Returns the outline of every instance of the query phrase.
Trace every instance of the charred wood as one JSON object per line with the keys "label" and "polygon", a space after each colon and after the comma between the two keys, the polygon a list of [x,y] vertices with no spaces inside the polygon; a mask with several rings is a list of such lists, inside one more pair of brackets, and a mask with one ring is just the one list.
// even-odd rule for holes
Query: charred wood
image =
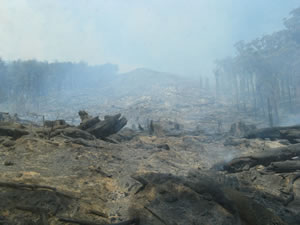
{"label": "charred wood", "polygon": [[278,162],[282,161],[289,160],[300,155],[300,144],[294,144],[296,145],[291,145],[286,147],[278,148],[273,150],[269,150],[251,155],[252,156],[247,156],[236,158],[230,161],[229,163],[225,164],[224,169],[228,171],[229,172],[239,172],[245,170],[247,170],[252,167],[259,165],[268,166],[273,162]]}

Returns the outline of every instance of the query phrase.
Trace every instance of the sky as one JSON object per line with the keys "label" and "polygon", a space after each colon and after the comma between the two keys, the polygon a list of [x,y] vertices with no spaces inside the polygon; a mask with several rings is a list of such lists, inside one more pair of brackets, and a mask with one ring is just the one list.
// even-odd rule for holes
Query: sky
{"label": "sky", "polygon": [[52,61],[70,61],[75,62],[84,61],[90,64],[100,64],[109,63],[118,64],[121,72],[125,72],[139,67],[188,76],[205,76],[211,74],[214,60],[225,57],[234,53],[233,45],[240,40],[250,40],[283,28],[282,19],[287,17],[292,9],[300,6],[300,0],[0,0],[0,57],[6,60],[27,59],[32,59]]}

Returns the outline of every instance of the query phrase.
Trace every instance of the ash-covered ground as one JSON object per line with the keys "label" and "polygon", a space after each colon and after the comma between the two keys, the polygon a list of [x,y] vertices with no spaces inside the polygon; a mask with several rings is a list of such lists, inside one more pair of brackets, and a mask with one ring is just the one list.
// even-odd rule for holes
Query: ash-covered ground
{"label": "ash-covered ground", "polygon": [[[155,92],[146,92],[139,96],[134,94],[103,101],[97,96],[89,96],[85,99],[73,98],[78,103],[68,102],[74,106],[74,111],[70,112],[72,108],[58,104],[48,105],[48,113],[41,110],[35,118],[27,114],[15,116],[2,113],[0,128],[0,224],[132,224],[155,225],[211,224],[218,225],[244,224],[249,225],[300,224],[300,143],[300,126],[258,129],[267,125],[263,120],[255,119],[250,115],[238,113],[231,103],[215,99],[210,91],[196,93],[196,88],[182,89],[170,86]],[[79,114],[76,110],[85,108],[90,114]],[[44,115],[44,124],[40,124],[43,118],[38,115]],[[55,116],[56,121],[48,121]],[[114,116],[117,112],[123,115]],[[49,107],[53,109],[52,115]]]}

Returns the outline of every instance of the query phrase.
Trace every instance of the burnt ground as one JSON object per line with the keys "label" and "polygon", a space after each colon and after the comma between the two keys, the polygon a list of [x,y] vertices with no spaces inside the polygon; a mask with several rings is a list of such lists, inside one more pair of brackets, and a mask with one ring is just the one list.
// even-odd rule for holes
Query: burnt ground
{"label": "burnt ground", "polygon": [[[174,88],[158,88],[153,96],[146,94],[138,96],[134,95],[117,96],[115,100],[102,98],[101,104],[96,104],[99,100],[99,96],[79,99],[70,97],[70,102],[64,102],[60,107],[58,103],[53,113],[46,106],[40,114],[46,115],[46,119],[65,119],[70,124],[79,120],[77,109],[88,109],[94,116],[100,109],[100,117],[106,114],[112,115],[121,112],[128,120],[127,127],[103,140],[97,139],[90,134],[73,126],[60,125],[49,128],[23,120],[0,123],[0,224],[45,224],[135,224],[150,225],[275,225],[279,224],[300,225],[300,178],[299,151],[300,133],[297,127],[269,130],[255,130],[255,126],[249,126],[237,122],[241,120],[249,124],[254,124],[258,127],[266,127],[264,120],[251,120],[251,112],[240,114],[232,104],[212,99],[211,94],[197,93],[195,88],[186,88],[182,90]],[[154,120],[153,129],[149,131],[149,120]],[[40,121],[41,117],[34,115]]]}
{"label": "burnt ground", "polygon": [[[179,224],[247,224],[251,225],[284,224],[300,224],[300,190],[299,167],[286,172],[268,170],[267,164],[262,163],[245,165],[235,170],[225,170],[226,165],[231,165],[232,159],[264,152],[271,152],[280,147],[288,149],[292,146],[299,146],[282,140],[249,139],[229,136],[229,134],[216,135],[180,132],[175,134],[163,128],[150,135],[147,131],[142,132],[126,128],[105,141],[97,139],[90,140],[84,136],[72,136],[72,132],[51,137],[47,134],[55,130],[43,127],[3,122],[1,126],[2,132],[0,139],[0,224],[71,224],[68,219],[76,220],[78,224],[109,224],[139,218],[141,224]],[[298,160],[296,152],[289,160]],[[15,133],[22,134],[14,137]]]}

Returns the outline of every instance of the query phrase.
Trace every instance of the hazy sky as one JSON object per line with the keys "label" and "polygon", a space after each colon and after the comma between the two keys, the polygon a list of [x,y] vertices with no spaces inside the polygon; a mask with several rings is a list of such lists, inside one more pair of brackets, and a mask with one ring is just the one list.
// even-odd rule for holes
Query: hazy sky
{"label": "hazy sky", "polygon": [[125,71],[138,67],[144,67],[156,70],[187,75],[208,74],[211,70],[214,59],[224,57],[233,53],[233,44],[242,39],[250,40],[259,36],[273,32],[282,28],[282,20],[294,8],[300,6],[300,0],[0,0],[0,57],[10,60],[15,59],[28,59],[68,61],[85,61],[92,64],[102,64],[107,62],[119,64],[121,71]]}

